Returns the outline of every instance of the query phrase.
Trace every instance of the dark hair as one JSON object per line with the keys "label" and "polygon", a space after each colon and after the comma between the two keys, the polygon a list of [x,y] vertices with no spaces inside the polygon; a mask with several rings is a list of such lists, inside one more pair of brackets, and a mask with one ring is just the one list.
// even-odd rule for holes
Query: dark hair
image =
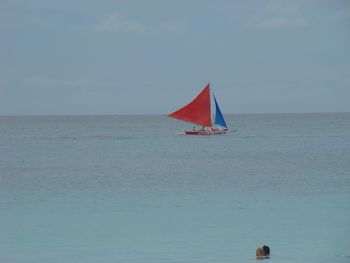
{"label": "dark hair", "polygon": [[269,247],[264,245],[263,248],[264,253],[265,255],[269,255],[270,253],[270,248]]}

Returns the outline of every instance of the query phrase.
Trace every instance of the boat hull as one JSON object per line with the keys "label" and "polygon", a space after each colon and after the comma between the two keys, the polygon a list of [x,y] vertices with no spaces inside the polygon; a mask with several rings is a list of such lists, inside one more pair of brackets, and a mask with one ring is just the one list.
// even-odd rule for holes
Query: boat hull
{"label": "boat hull", "polygon": [[202,129],[198,130],[185,130],[184,133],[186,135],[220,135],[225,134],[229,132],[229,129],[213,129],[205,130]]}

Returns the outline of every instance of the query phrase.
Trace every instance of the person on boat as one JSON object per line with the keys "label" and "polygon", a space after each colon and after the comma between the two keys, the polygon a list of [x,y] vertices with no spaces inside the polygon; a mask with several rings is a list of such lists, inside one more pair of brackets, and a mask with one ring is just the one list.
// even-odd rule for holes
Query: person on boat
{"label": "person on boat", "polygon": [[194,125],[192,130],[195,131],[195,127]]}
{"label": "person on boat", "polygon": [[268,246],[264,245],[263,247],[258,247],[256,250],[256,258],[259,259],[266,259],[270,257],[270,248]]}

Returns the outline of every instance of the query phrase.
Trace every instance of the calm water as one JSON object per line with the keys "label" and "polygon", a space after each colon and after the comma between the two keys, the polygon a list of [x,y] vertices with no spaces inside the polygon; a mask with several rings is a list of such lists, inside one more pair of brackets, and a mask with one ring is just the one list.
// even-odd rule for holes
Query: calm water
{"label": "calm water", "polygon": [[238,131],[224,136],[194,137],[175,135],[182,130],[193,126],[160,116],[39,117],[0,117],[0,262],[18,263],[63,262],[67,263],[92,262],[123,262],[127,263],[150,262],[201,262],[255,262],[255,247],[268,243],[273,257],[265,262],[350,262],[350,113],[334,114],[291,114],[229,115],[226,122]]}

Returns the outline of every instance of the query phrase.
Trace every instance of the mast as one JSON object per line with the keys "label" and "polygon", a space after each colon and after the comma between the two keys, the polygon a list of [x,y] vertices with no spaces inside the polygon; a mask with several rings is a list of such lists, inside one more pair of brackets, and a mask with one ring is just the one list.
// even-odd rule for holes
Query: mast
{"label": "mast", "polygon": [[169,114],[168,116],[177,119],[195,124],[210,127],[212,126],[211,114],[210,93],[210,84],[208,83],[202,91],[189,103],[185,105],[185,106],[174,112]]}

